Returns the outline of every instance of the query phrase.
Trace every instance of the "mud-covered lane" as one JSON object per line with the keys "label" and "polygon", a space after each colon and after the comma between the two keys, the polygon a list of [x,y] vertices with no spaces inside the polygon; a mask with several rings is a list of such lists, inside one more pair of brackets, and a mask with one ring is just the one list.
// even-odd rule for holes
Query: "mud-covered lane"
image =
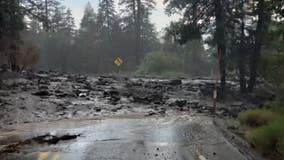
{"label": "mud-covered lane", "polygon": [[[2,148],[3,149],[5,143],[7,144],[11,143],[11,138],[15,141],[29,142],[31,143],[19,143],[14,150],[10,148],[9,153],[6,152],[1,154],[1,159],[15,160],[24,159],[45,159],[74,160],[82,159],[83,160],[112,160],[116,159],[120,160],[150,160],[154,159],[173,160],[201,160],[205,159],[216,160],[224,160],[228,159],[241,160],[246,159],[241,153],[228,142],[219,130],[214,124],[212,118],[201,116],[184,116],[176,116],[160,118],[156,117],[146,118],[111,118],[100,120],[63,121],[55,122],[31,124],[27,124],[11,126],[9,130],[2,132],[0,136]],[[56,137],[61,137],[64,135],[79,135],[69,139],[60,139],[54,143],[49,143],[49,139]],[[40,140],[37,138],[43,135],[51,135]]]}
{"label": "mud-covered lane", "polygon": [[[0,88],[0,128],[4,128],[8,125],[17,124],[38,122],[55,121],[66,119],[97,118],[107,116],[130,115],[139,115],[150,116],[154,115],[169,116],[176,114],[189,114],[198,113],[207,114],[211,112],[212,108],[212,95],[214,87],[214,80],[206,79],[162,79],[132,78],[113,76],[114,75],[95,77],[90,77],[79,75],[62,74],[55,72],[21,73],[11,77],[7,76],[14,73],[7,72],[0,74],[0,81],[2,81]],[[239,95],[237,83],[232,81],[227,86],[227,100],[218,102],[217,115],[224,117],[231,116],[236,117],[240,111],[253,107],[248,95],[246,98]]]}

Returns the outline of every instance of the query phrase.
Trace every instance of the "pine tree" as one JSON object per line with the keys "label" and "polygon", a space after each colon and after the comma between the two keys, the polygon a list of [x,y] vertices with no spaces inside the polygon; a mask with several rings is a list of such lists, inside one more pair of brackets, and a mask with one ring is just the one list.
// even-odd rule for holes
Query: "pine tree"
{"label": "pine tree", "polygon": [[98,41],[100,41],[99,37],[100,33],[99,32],[99,28],[96,20],[97,16],[97,15],[94,10],[90,3],[87,3],[86,7],[85,8],[83,17],[80,24],[80,27],[78,35],[76,38],[77,54],[82,62],[80,67],[79,68],[84,71],[92,73],[97,72],[101,69],[98,68],[99,65],[96,63],[100,63],[98,54],[97,56]]}
{"label": "pine tree", "polygon": [[65,12],[64,14],[64,8],[59,6],[56,6],[53,16],[51,17],[49,26],[51,31],[54,32],[64,32],[66,26],[65,26],[64,22],[64,18],[65,14],[64,16]]}
{"label": "pine tree", "polygon": [[257,69],[259,65],[259,63],[261,56],[261,48],[263,44],[265,35],[267,34],[268,30],[269,23],[271,22],[272,11],[270,7],[269,9],[269,5],[271,5],[271,2],[263,0],[257,0],[256,14],[258,18],[257,23],[257,25],[254,36],[255,37],[254,48],[252,53],[250,57],[249,68],[250,74],[250,78],[248,84],[248,90],[249,92],[253,92],[253,90],[256,84],[257,73]]}
{"label": "pine tree", "polygon": [[106,30],[108,39],[110,43],[113,27],[114,29],[114,25],[116,25],[118,17],[117,17],[115,9],[114,2],[113,0],[103,0],[99,2],[98,16],[97,21],[99,26],[101,30]]}
{"label": "pine tree", "polygon": [[51,25],[52,21],[51,23],[53,17],[55,16],[56,12],[58,12],[58,7],[61,5],[59,1],[57,0],[44,0],[44,1],[42,5],[44,9],[42,11],[44,12],[41,14],[45,15],[43,17],[43,27],[47,32],[50,30],[52,23]]}
{"label": "pine tree", "polygon": [[88,2],[86,6],[84,11],[84,15],[81,21],[80,26],[80,33],[87,32],[91,31],[96,25],[96,14],[93,8],[89,2]]}
{"label": "pine tree", "polygon": [[143,48],[142,47],[142,28],[143,22],[145,25],[145,23],[149,17],[149,13],[153,10],[156,4],[155,1],[151,0],[121,0],[120,3],[120,5],[122,5],[126,8],[121,12],[125,14],[125,22],[127,26],[128,24],[128,29],[133,30],[128,32],[134,32],[134,38],[135,46],[134,51],[136,54],[138,58],[138,59],[142,57]]}
{"label": "pine tree", "polygon": [[63,21],[65,28],[64,30],[67,36],[70,37],[74,37],[75,35],[75,21],[71,11],[69,7],[67,10]]}
{"label": "pine tree", "polygon": [[[220,67],[221,79],[221,89],[224,93],[225,89],[226,79],[226,61],[227,57],[226,36],[226,27],[227,15],[226,0],[166,0],[165,2],[167,5],[166,11],[171,14],[178,12],[184,13],[183,16],[182,21],[177,24],[178,29],[174,29],[175,31],[173,32],[179,41],[185,44],[189,39],[196,38],[195,34],[197,33],[197,38],[200,38],[200,32],[206,32],[211,31],[210,35],[214,35],[214,41],[217,47],[218,52],[221,53]],[[212,31],[213,26],[212,21],[212,16],[215,20],[214,25],[215,30]],[[194,33],[192,37],[192,33]]]}
{"label": "pine tree", "polygon": [[13,71],[19,69],[16,63],[16,59],[18,52],[18,47],[21,42],[20,39],[20,31],[24,30],[25,25],[23,20],[24,14],[22,9],[20,5],[21,5],[20,0],[2,0],[0,4],[0,37],[2,49],[7,48],[9,48],[10,51],[8,55],[8,63]]}

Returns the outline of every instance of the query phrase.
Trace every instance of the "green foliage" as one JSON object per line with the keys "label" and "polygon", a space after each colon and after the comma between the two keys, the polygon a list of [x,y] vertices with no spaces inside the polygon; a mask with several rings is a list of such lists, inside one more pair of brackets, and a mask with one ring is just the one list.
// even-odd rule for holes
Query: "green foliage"
{"label": "green foliage", "polygon": [[284,114],[284,101],[282,100],[274,100],[276,101],[267,102],[266,101],[265,106],[271,110],[272,111],[280,114]]}
{"label": "green foliage", "polygon": [[283,157],[284,155],[284,136],[281,136],[279,139],[279,140],[276,147],[277,147],[277,151],[282,154]]}
{"label": "green foliage", "polygon": [[274,108],[278,108],[281,103],[277,102],[271,102],[266,104],[267,107],[273,107],[269,110],[267,109],[263,110],[259,109],[253,110],[249,110],[244,112],[239,115],[239,120],[241,124],[245,126],[245,138],[258,150],[264,154],[268,156],[280,156],[284,157],[284,120],[284,113],[279,111],[279,109],[275,110]]}
{"label": "green foliage", "polygon": [[200,40],[196,39],[187,42],[184,47],[184,49],[182,57],[184,61],[184,65],[183,63],[184,68],[184,72],[190,75],[191,76],[209,76],[212,69],[214,65],[214,63],[209,55],[209,54],[211,54],[206,51],[205,50],[203,44]]}
{"label": "green foliage", "polygon": [[265,154],[271,154],[276,152],[284,156],[284,133],[284,119],[282,118],[281,120],[275,121],[261,127],[254,129],[247,130],[246,137],[253,146],[260,151]]}
{"label": "green foliage", "polygon": [[10,38],[18,39],[19,37],[19,32],[24,29],[25,25],[23,19],[23,10],[21,9],[21,5],[20,0],[2,0],[0,3],[0,39],[6,36]]}
{"label": "green foliage", "polygon": [[141,65],[139,66],[138,73],[141,74],[157,74],[162,75],[171,74],[179,72],[182,72],[182,65],[181,67],[182,62],[181,59],[174,55],[173,55],[159,51],[156,52],[148,53],[145,58]]}
{"label": "green foliage", "polygon": [[259,69],[259,73],[270,83],[274,86],[275,86],[277,93],[277,97],[279,100],[284,101],[284,44],[284,23],[279,23],[281,24],[275,23],[277,24],[271,25],[269,35],[267,38],[269,48],[268,46],[264,53],[263,51],[263,57],[261,61],[261,66]]}
{"label": "green foliage", "polygon": [[214,63],[211,58],[205,50],[202,42],[197,39],[189,41],[182,46],[172,42],[167,35],[164,37],[165,41],[163,45],[162,43],[162,48],[158,51],[146,54],[146,57],[138,69],[138,73],[143,74],[155,74],[161,76],[177,77],[178,76],[209,76],[212,69],[213,63]]}
{"label": "green foliage", "polygon": [[241,113],[240,112],[239,119],[241,123],[242,124],[246,126],[252,127],[256,127],[265,125],[271,122],[276,120],[279,117],[278,114],[277,114],[273,112],[268,110],[257,109],[255,110],[248,110]]}

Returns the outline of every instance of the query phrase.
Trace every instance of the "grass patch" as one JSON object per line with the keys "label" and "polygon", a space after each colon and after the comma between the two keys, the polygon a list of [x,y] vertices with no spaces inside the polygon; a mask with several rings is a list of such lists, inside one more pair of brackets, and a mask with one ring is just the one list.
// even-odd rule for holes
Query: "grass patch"
{"label": "grass patch", "polygon": [[256,109],[254,110],[248,110],[244,112],[240,113],[239,118],[241,124],[246,126],[253,127],[257,127],[262,126],[274,121],[279,118],[279,115],[276,113],[269,110]]}
{"label": "grass patch", "polygon": [[281,120],[272,122],[267,125],[265,125],[261,127],[255,128],[251,128],[247,130],[245,136],[248,140],[255,148],[263,153],[263,154],[268,155],[281,154],[279,155],[284,156],[284,121],[283,119]]}
{"label": "grass patch", "polygon": [[273,101],[265,103],[265,107],[270,109],[272,111],[277,113],[282,114],[284,115],[284,101],[275,100],[277,101]]}
{"label": "grass patch", "polygon": [[270,109],[262,109],[248,110],[239,114],[239,120],[244,130],[244,136],[252,145],[255,148],[266,156],[272,159],[284,159],[284,114],[283,114],[280,102],[272,102],[265,105]]}

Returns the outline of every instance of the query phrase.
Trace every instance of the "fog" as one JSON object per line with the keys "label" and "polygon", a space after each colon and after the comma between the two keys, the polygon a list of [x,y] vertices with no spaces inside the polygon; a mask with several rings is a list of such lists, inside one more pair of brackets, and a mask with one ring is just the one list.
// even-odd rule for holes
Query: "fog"
{"label": "fog", "polygon": [[[84,8],[83,15],[79,20],[77,10],[75,15],[72,14],[74,10],[72,10],[63,5],[60,1],[51,0],[47,2],[46,9],[37,13],[37,14],[46,16],[44,20],[31,16],[25,16],[24,27],[18,36],[18,40],[6,41],[7,45],[3,47],[3,57],[2,64],[9,64],[9,58],[4,52],[13,52],[8,43],[14,44],[18,51],[15,60],[18,65],[18,69],[49,70],[54,70],[69,73],[77,73],[95,75],[107,73],[121,73],[133,75],[153,75],[166,77],[171,76],[208,76],[212,71],[212,67],[214,58],[208,49],[207,52],[203,47],[205,43],[201,38],[193,39],[182,45],[176,42],[173,35],[167,34],[166,28],[161,31],[163,24],[159,24],[159,19],[156,23],[153,19],[151,21],[152,13],[156,12],[155,17],[163,18],[167,15],[164,10],[165,5],[151,1],[144,2],[139,10],[137,14],[138,8],[132,11],[130,7],[131,1],[122,1],[118,3],[115,1],[104,1],[92,3],[81,4],[76,8]],[[114,64],[117,58],[122,59],[122,64]],[[171,24],[170,18],[164,19],[165,23]],[[72,6],[73,2],[65,2],[63,3]],[[160,29],[158,33],[156,26]]]}

